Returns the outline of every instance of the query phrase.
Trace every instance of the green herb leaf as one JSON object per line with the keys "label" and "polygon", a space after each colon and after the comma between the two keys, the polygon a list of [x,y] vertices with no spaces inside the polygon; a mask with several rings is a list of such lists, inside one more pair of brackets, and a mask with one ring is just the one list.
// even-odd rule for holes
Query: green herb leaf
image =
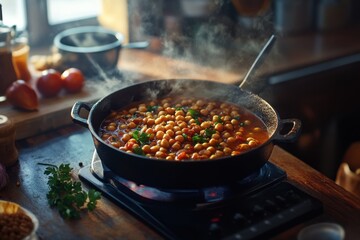
{"label": "green herb leaf", "polygon": [[135,147],[134,149],[133,147],[133,152],[136,154],[141,155],[145,155],[141,147]]}
{"label": "green herb leaf", "polygon": [[188,109],[188,111],[193,119],[199,119],[197,118],[201,115],[200,114],[197,110],[192,109]]}
{"label": "green herb leaf", "polygon": [[132,137],[136,140],[142,145],[144,145],[149,143],[150,136],[151,135],[143,132],[142,131],[141,134],[139,130],[135,130],[134,132],[133,130]]}
{"label": "green herb leaf", "polygon": [[205,133],[204,133],[206,138],[211,138],[214,133],[216,133],[216,130],[212,128],[207,128],[206,130],[205,128]]}
{"label": "green herb leaf", "polygon": [[196,144],[197,143],[204,143],[205,142],[205,138],[202,136],[198,134],[196,134],[192,137],[192,141]]}
{"label": "green herb leaf", "polygon": [[49,190],[46,196],[48,200],[49,205],[57,208],[59,212],[62,217],[67,219],[80,218],[80,211],[85,208],[89,210],[93,210],[96,206],[97,200],[101,199],[101,194],[96,191],[91,189],[88,193],[82,190],[81,183],[72,179],[71,174],[72,169],[69,164],[62,164],[57,167],[53,165],[47,164],[40,164],[48,166],[43,173],[48,176],[48,183]]}
{"label": "green herb leaf", "polygon": [[150,112],[156,112],[159,107],[160,106],[147,106],[147,111]]}

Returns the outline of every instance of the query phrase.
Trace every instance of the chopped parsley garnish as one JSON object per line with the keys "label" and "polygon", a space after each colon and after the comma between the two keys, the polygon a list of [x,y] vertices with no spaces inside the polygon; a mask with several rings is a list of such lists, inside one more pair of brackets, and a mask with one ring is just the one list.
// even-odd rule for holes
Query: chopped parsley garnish
{"label": "chopped parsley garnish", "polygon": [[147,106],[147,111],[150,112],[156,112],[159,107],[160,106]]}
{"label": "chopped parsley garnish", "polygon": [[136,130],[132,133],[132,137],[142,145],[148,144],[149,142],[150,135],[146,133],[142,132],[138,131],[140,130]]}
{"label": "chopped parsley garnish", "polygon": [[192,137],[192,141],[196,144],[197,143],[204,143],[205,141],[205,140],[204,136],[198,135],[200,134],[196,134]]}
{"label": "chopped parsley garnish", "polygon": [[200,114],[197,110],[192,109],[188,109],[188,111],[193,119],[198,119],[198,118]]}
{"label": "chopped parsley garnish", "polygon": [[141,147],[135,147],[134,149],[133,147],[133,152],[136,154],[141,155],[145,155]]}
{"label": "chopped parsley garnish", "polygon": [[205,130],[205,137],[210,138],[211,138],[214,133],[216,133],[216,130],[212,128],[208,128],[206,129]]}

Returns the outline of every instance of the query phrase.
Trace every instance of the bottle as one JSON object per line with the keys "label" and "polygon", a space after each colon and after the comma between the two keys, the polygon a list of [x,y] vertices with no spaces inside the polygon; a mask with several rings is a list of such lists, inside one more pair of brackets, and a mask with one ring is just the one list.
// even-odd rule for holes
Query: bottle
{"label": "bottle", "polygon": [[0,115],[0,163],[4,165],[5,167],[9,167],[15,164],[18,160],[18,152],[15,146],[15,126],[13,122],[6,116],[4,115]]}
{"label": "bottle", "polygon": [[2,14],[1,3],[0,5],[0,102],[5,100],[6,98],[4,96],[8,87],[15,81],[17,80],[17,78],[12,58],[12,50],[11,45],[12,31],[9,27],[4,25],[2,21]]}

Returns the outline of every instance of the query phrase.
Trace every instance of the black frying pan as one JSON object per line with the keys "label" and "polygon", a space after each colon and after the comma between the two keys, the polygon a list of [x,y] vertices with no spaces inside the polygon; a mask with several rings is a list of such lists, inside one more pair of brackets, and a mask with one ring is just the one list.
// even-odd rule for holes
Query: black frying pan
{"label": "black frying pan", "polygon": [[[102,98],[94,104],[79,102],[74,104],[71,114],[74,122],[88,128],[92,135],[96,151],[101,159],[103,165],[122,177],[140,184],[161,188],[189,188],[204,187],[230,183],[245,177],[262,167],[268,161],[275,142],[290,142],[295,140],[299,134],[301,125],[300,121],[296,119],[279,119],[277,112],[263,99],[234,85],[225,84],[211,81],[178,79],[171,79],[167,80],[158,80],[140,83],[125,87]],[[216,100],[229,102],[246,108],[259,117],[266,124],[270,137],[268,141],[256,148],[236,156],[229,156],[210,160],[197,160],[173,161],[158,159],[153,159],[119,150],[105,143],[98,135],[100,124],[111,111],[126,106],[135,101],[157,99],[167,95],[195,96],[201,98],[211,98]],[[89,111],[87,119],[79,116],[81,109]],[[281,133],[287,123],[292,125],[291,130],[285,133]]]}

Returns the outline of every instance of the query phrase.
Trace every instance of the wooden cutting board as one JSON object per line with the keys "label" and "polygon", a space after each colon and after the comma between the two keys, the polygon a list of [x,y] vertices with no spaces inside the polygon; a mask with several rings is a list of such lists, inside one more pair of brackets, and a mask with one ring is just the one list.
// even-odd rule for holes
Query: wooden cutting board
{"label": "wooden cutting board", "polygon": [[[184,60],[174,59],[143,50],[123,49],[119,61],[118,67],[125,77],[121,81],[118,79],[108,79],[104,80],[92,79],[88,79],[82,92],[75,94],[67,94],[63,92],[58,96],[53,98],[44,99],[40,97],[39,109],[36,111],[24,111],[13,107],[6,102],[0,103],[0,114],[8,116],[15,124],[16,128],[16,139],[19,140],[45,132],[65,125],[72,124],[72,120],[70,115],[71,109],[75,102],[80,101],[95,101],[120,88],[138,81],[157,79],[164,79],[185,78],[220,81],[226,83],[233,83],[242,78],[242,74],[208,67]],[[33,82],[38,73],[33,73]]]}

